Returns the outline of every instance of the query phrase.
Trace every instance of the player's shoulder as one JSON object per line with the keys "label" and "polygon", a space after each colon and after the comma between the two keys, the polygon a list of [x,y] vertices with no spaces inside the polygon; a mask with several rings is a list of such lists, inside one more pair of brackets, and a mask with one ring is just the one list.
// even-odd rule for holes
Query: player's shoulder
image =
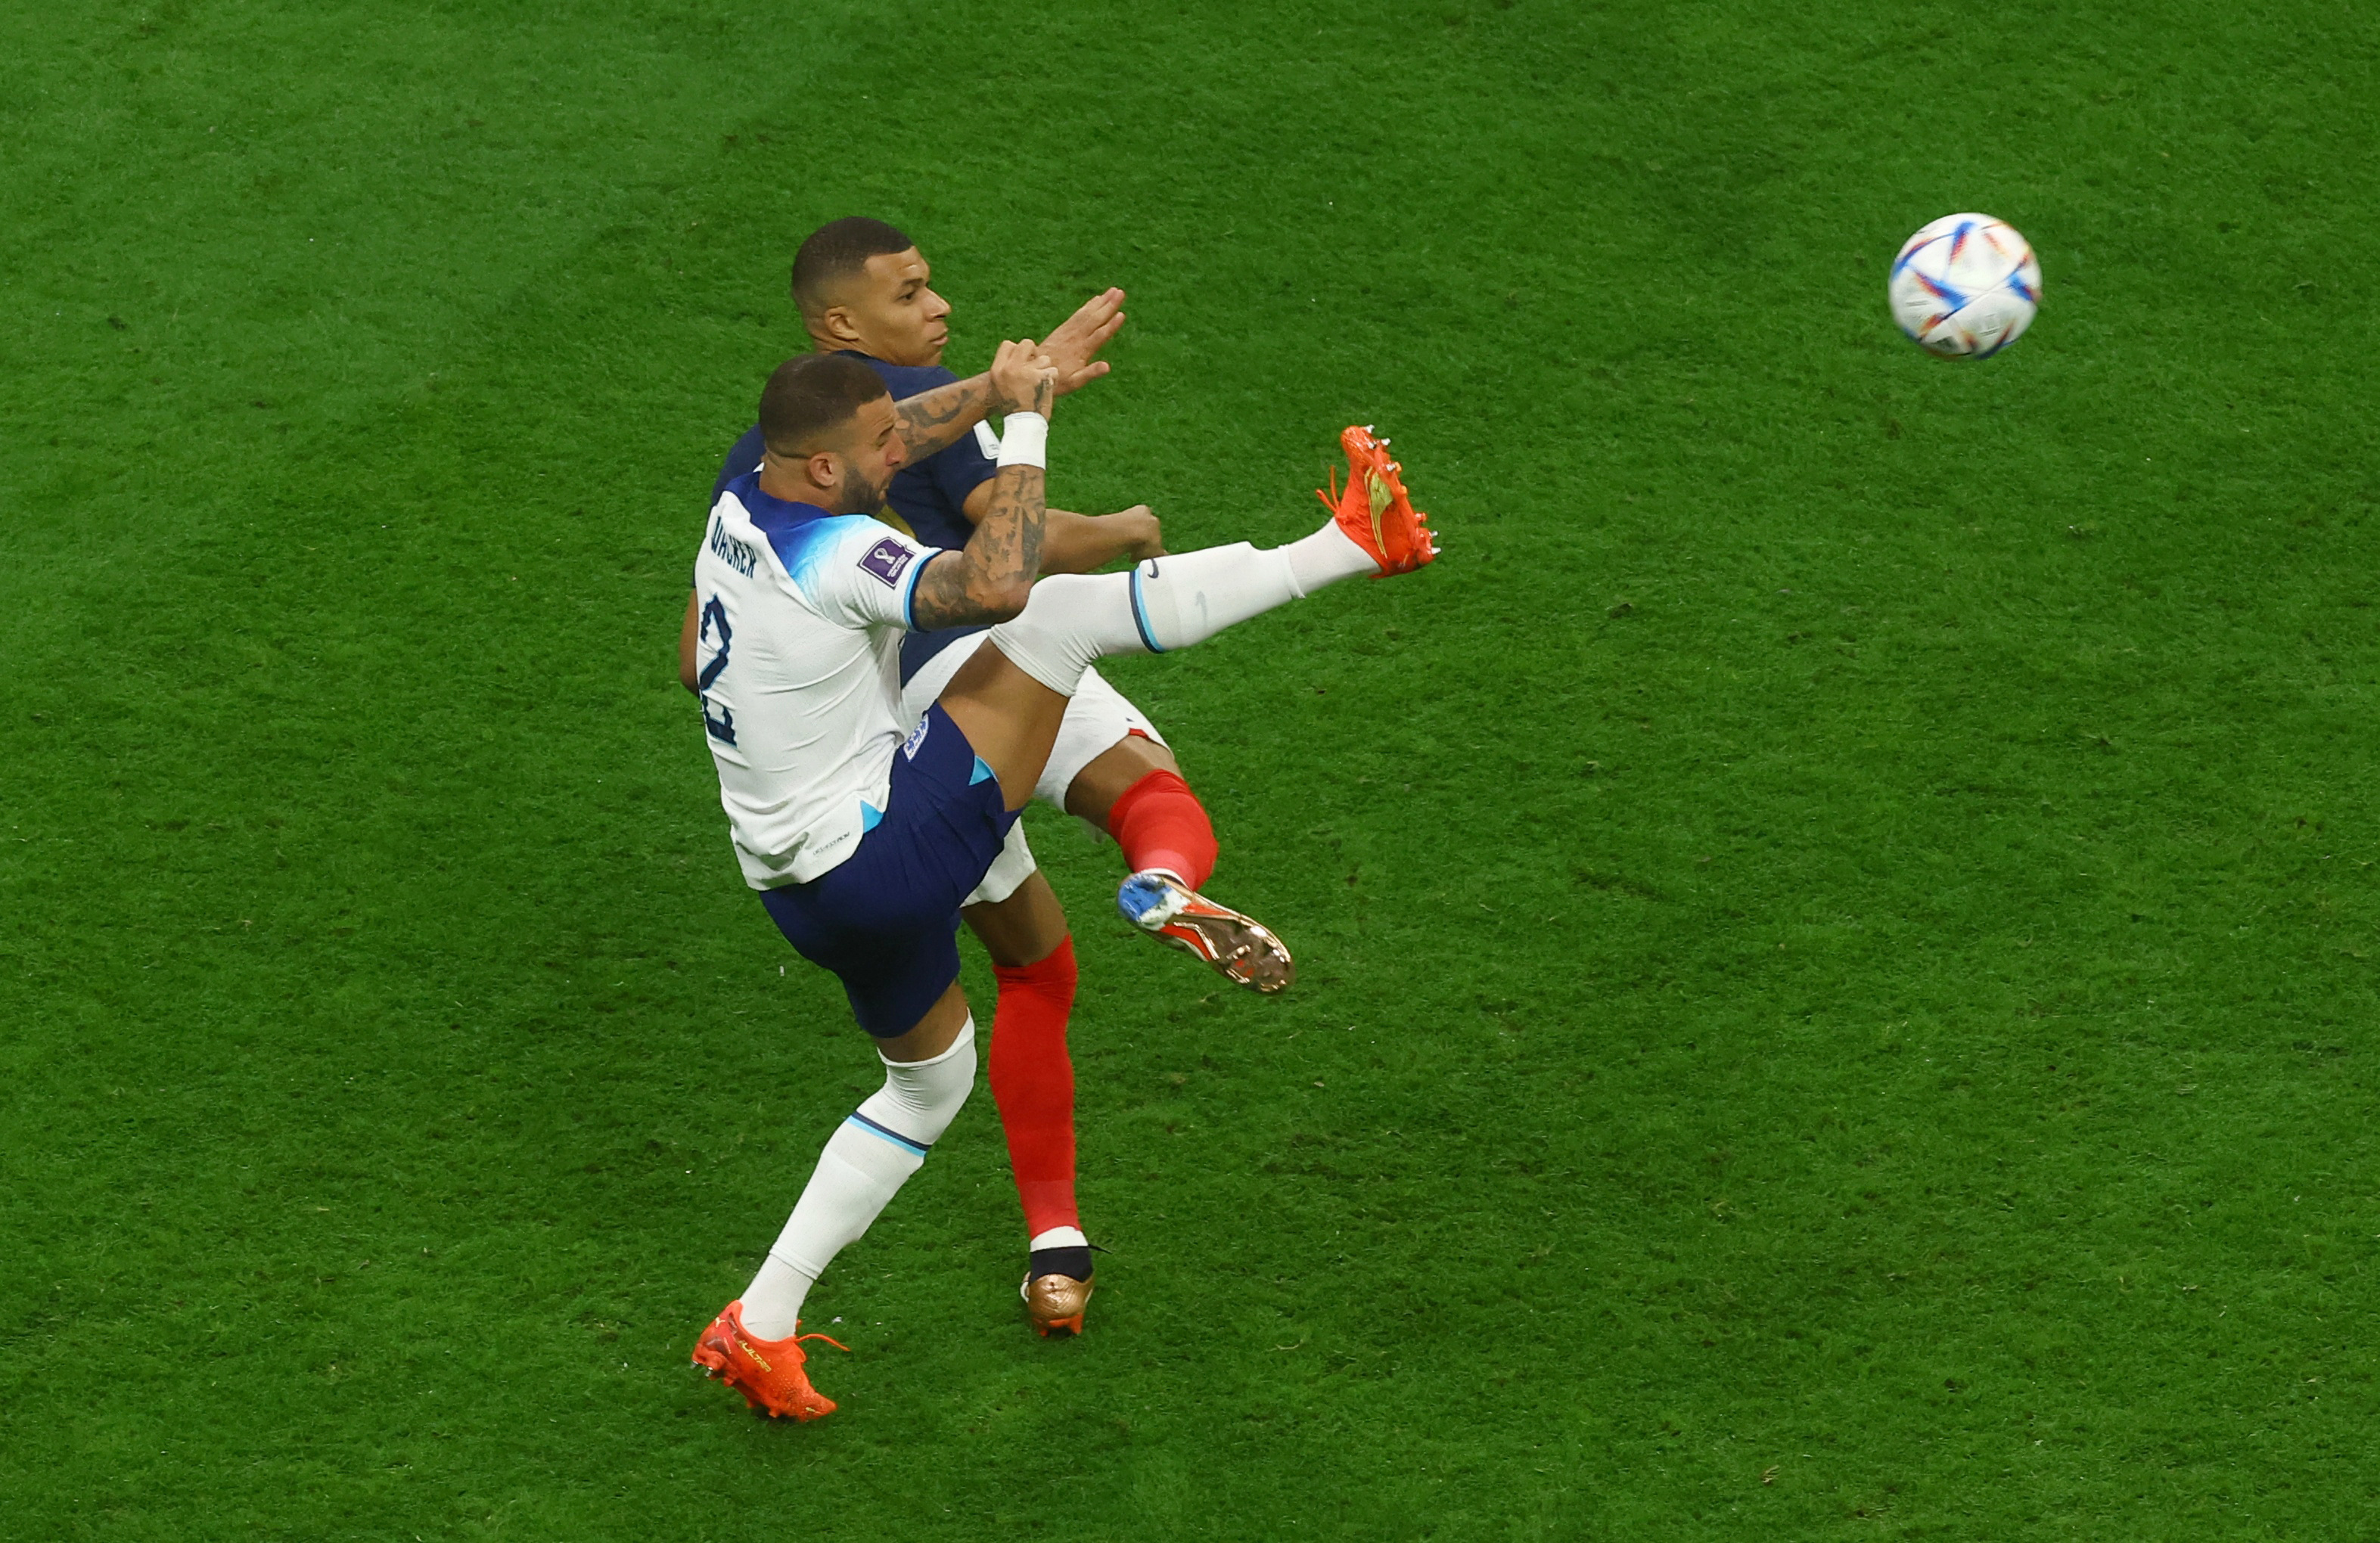
{"label": "player's shoulder", "polygon": [[820,613],[856,626],[892,622],[909,626],[911,593],[919,573],[936,551],[899,533],[877,518],[860,515],[842,515],[809,521],[776,548],[793,589]]}
{"label": "player's shoulder", "polygon": [[889,582],[896,580],[900,570],[928,548],[871,516],[862,515],[820,515],[789,529],[777,548],[790,573],[795,569],[796,560],[809,567],[825,561],[844,564],[865,570],[889,567],[890,571],[877,575]]}
{"label": "player's shoulder", "polygon": [[869,515],[836,515],[816,506],[774,498],[759,491],[756,477],[735,479],[722,492],[713,524],[713,544],[753,537],[765,543],[785,576],[798,590],[816,596],[833,589],[872,582],[897,589],[914,566],[932,550]]}

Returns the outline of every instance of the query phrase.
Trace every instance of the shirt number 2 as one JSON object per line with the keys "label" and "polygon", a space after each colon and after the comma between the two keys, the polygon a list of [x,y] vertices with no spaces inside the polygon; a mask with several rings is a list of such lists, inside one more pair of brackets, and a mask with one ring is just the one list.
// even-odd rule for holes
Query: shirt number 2
{"label": "shirt number 2", "polygon": [[713,705],[708,694],[729,662],[732,631],[722,601],[714,594],[704,606],[700,614],[698,641],[710,644],[715,630],[715,653],[698,676],[697,686],[699,693],[706,730],[710,736],[732,747],[736,743],[732,709],[720,703],[714,715]]}

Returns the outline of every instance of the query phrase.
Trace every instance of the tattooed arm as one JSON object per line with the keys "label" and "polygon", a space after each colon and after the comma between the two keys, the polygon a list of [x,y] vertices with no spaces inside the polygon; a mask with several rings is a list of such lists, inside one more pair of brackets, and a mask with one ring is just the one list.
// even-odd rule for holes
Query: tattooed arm
{"label": "tattooed arm", "polygon": [[[904,443],[906,463],[913,465],[950,445],[990,413],[1024,409],[1028,401],[1001,395],[991,371],[917,395],[896,404],[896,431]],[[1111,287],[1088,300],[1045,339],[1040,346],[1055,372],[1055,395],[1064,395],[1108,372],[1110,366],[1096,356],[1123,324],[1123,290]]]}
{"label": "tattooed arm", "polygon": [[905,450],[905,464],[915,465],[953,443],[992,411],[1014,410],[1013,405],[995,399],[991,374],[986,373],[948,383],[895,403],[896,432]]}
{"label": "tattooed arm", "polygon": [[[1040,567],[1046,519],[1044,471],[1038,467],[1014,465],[1001,468],[990,484],[990,505],[964,550],[934,553],[915,580],[910,614],[917,630],[932,630],[1009,620],[1023,610]],[[1058,392],[1059,369],[1030,342],[1002,344],[990,373],[1014,410],[1049,415]]]}
{"label": "tattooed arm", "polygon": [[[1146,504],[1139,505],[1108,516],[1089,516],[1051,507],[1045,512],[1045,534],[1040,570],[1043,575],[1092,572],[1121,557],[1137,561],[1165,555],[1160,523]],[[987,480],[971,491],[961,508],[971,524],[979,524],[988,514],[995,483]]]}

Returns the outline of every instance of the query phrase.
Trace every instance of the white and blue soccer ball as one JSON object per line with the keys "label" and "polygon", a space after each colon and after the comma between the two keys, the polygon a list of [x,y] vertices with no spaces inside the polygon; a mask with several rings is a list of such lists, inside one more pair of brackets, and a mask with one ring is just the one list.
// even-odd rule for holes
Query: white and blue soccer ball
{"label": "white and blue soccer ball", "polygon": [[1985,358],[2015,342],[2034,320],[2043,289],[2039,264],[2028,242],[2010,225],[1981,213],[1957,213],[1933,221],[1912,235],[1900,250],[1888,275],[1888,295],[1894,319],[1908,337],[1937,356],[1956,358]]}

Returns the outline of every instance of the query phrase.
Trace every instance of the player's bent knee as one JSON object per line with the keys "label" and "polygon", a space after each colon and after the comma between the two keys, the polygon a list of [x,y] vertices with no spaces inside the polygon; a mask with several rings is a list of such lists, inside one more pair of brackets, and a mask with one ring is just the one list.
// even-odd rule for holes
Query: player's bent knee
{"label": "player's bent knee", "polygon": [[936,1057],[917,1062],[886,1061],[886,1085],[868,1103],[883,1103],[886,1124],[923,1146],[930,1147],[945,1131],[965,1101],[976,1080],[978,1063],[975,1032],[971,1017],[954,1043]]}
{"label": "player's bent knee", "polygon": [[1064,912],[1043,875],[1030,869],[1004,900],[968,906],[961,913],[984,945],[996,967],[1015,968],[1035,965],[1052,954],[1068,937]]}
{"label": "player's bent knee", "polygon": [[1153,772],[1163,771],[1181,775],[1180,764],[1167,746],[1138,734],[1128,734],[1084,765],[1065,788],[1065,811],[1106,829],[1109,813],[1119,797]]}

